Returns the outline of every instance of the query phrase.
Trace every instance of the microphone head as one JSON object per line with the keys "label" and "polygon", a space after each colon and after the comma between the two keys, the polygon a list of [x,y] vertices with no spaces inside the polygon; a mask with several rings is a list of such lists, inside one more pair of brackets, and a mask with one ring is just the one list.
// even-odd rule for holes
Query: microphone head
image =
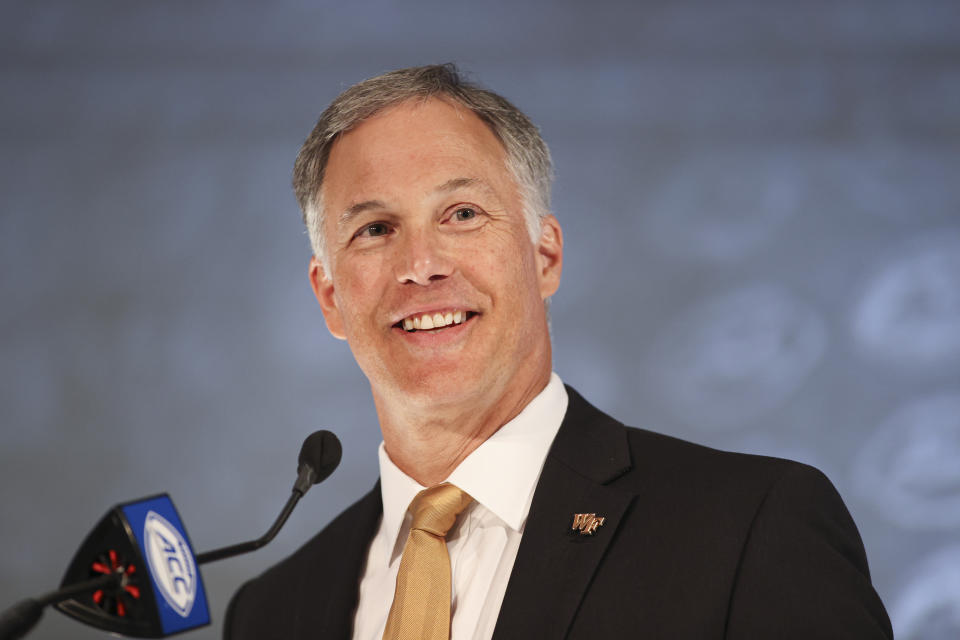
{"label": "microphone head", "polygon": [[332,432],[325,430],[319,430],[308,436],[304,441],[298,459],[298,475],[302,475],[305,466],[310,468],[313,472],[312,477],[312,484],[316,484],[326,479],[336,468],[340,462],[342,454],[342,448],[339,439]]}

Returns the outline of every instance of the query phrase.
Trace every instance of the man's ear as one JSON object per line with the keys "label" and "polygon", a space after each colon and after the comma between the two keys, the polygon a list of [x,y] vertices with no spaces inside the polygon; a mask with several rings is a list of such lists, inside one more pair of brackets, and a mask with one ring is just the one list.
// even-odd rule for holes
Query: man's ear
{"label": "man's ear", "polygon": [[321,308],[329,332],[337,339],[346,340],[342,317],[336,303],[333,282],[327,275],[323,266],[316,256],[312,256],[309,265],[309,278],[312,288]]}
{"label": "man's ear", "polygon": [[554,294],[558,289],[562,272],[563,254],[563,241],[562,230],[558,221],[551,213],[541,219],[541,232],[539,240],[535,247],[541,298],[545,300]]}

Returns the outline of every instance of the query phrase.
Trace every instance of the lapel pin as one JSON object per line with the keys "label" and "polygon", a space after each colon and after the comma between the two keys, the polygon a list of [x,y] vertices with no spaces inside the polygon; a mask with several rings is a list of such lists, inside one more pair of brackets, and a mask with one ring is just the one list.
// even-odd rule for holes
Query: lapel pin
{"label": "lapel pin", "polygon": [[596,515],[595,513],[587,513],[585,514],[574,514],[572,530],[579,530],[580,535],[594,535],[597,529],[604,524],[605,517]]}

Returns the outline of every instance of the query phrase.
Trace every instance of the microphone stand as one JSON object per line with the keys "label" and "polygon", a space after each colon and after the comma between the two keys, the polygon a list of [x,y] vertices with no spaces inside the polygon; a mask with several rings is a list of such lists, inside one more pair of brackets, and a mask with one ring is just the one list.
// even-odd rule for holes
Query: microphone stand
{"label": "microphone stand", "polygon": [[[0,617],[0,640],[16,640],[22,637],[40,620],[45,606],[58,603],[76,596],[99,589],[122,586],[124,575],[118,572],[70,585],[35,598],[28,598],[7,609]],[[313,483],[317,475],[310,466],[304,465],[299,474],[291,495],[273,524],[265,534],[257,539],[205,552],[194,557],[198,565],[238,555],[256,550],[270,542],[283,526],[301,497]]]}
{"label": "microphone stand", "polygon": [[[291,495],[273,524],[265,534],[257,539],[205,552],[194,557],[198,565],[242,554],[258,549],[271,541],[283,526],[299,500],[311,486],[320,482],[330,475],[339,463],[341,455],[341,446],[335,435],[327,431],[316,431],[304,441],[300,454],[297,479],[294,484]],[[35,598],[28,598],[9,608],[0,615],[0,640],[16,640],[22,637],[40,620],[44,607],[99,589],[122,587],[126,585],[128,579],[122,570],[89,580],[75,583]]]}
{"label": "microphone stand", "polygon": [[57,603],[88,592],[122,586],[126,576],[120,572],[116,572],[89,580],[73,584],[37,597],[25,599],[6,610],[0,618],[0,640],[14,640],[22,637],[40,620],[44,608],[48,605]]}

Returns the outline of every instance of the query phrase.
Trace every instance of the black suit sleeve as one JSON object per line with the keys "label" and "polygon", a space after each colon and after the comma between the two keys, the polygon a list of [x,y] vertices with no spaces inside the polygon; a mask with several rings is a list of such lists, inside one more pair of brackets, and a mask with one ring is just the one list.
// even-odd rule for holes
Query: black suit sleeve
{"label": "black suit sleeve", "polygon": [[881,601],[871,585],[865,552],[855,525],[840,497],[828,479],[813,467],[796,464],[790,466],[769,491],[758,509],[742,554],[730,603],[726,637],[731,640],[762,638],[893,638],[891,625]]}

